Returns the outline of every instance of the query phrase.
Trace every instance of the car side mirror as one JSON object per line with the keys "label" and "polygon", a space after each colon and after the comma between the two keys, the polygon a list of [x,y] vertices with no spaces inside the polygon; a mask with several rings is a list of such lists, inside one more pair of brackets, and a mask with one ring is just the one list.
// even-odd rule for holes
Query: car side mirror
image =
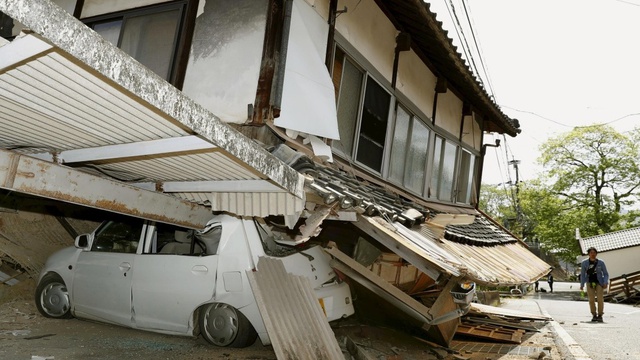
{"label": "car side mirror", "polygon": [[75,247],[81,249],[85,250],[89,250],[88,246],[89,244],[89,234],[81,234],[76,237],[75,242]]}

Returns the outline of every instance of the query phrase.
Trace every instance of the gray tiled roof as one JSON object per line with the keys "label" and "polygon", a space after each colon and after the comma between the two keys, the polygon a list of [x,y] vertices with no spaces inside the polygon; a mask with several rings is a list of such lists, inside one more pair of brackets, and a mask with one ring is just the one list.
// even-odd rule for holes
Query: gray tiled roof
{"label": "gray tiled roof", "polygon": [[587,255],[587,248],[594,247],[600,252],[625,248],[635,246],[640,246],[640,227],[627,229],[600,235],[579,239],[582,254]]}
{"label": "gray tiled roof", "polygon": [[[389,190],[371,183],[358,179],[354,176],[338,169],[326,167],[315,163],[315,183],[313,189],[317,192],[325,192],[335,194],[345,205],[343,208],[355,207],[360,208],[359,212],[366,216],[381,216],[393,221],[397,221],[410,228],[420,224],[430,217],[436,215],[438,211],[401,197]],[[467,225],[449,225],[445,226],[444,238],[451,241],[467,245],[484,246],[502,245],[519,241],[507,232],[497,226],[481,214],[476,213],[474,222]],[[421,214],[418,218],[409,214],[409,209],[418,210],[412,214]]]}
{"label": "gray tiled roof", "polygon": [[448,225],[445,229],[445,239],[469,245],[478,245],[482,246],[493,245],[501,245],[501,244],[517,242],[517,239],[512,236],[492,223],[491,221],[480,214],[477,214],[474,223],[466,225]]}

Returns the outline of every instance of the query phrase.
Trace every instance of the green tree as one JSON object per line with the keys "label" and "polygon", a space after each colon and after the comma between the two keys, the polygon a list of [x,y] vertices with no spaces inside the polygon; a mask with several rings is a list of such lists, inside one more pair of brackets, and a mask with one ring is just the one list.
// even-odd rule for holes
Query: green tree
{"label": "green tree", "polygon": [[480,198],[478,207],[488,215],[504,224],[506,219],[515,218],[515,213],[513,193],[510,187],[496,185],[482,184],[480,191]]}
{"label": "green tree", "polygon": [[489,185],[483,184],[480,191],[479,209],[483,211],[492,218],[500,223],[513,234],[524,240],[528,235],[526,226],[527,222],[522,210],[518,211],[518,202],[516,188],[512,185],[507,186],[503,185]]}
{"label": "green tree", "polygon": [[542,180],[548,185],[550,193],[558,196],[559,206],[563,209],[576,209],[565,214],[575,216],[564,219],[556,218],[557,221],[575,221],[574,228],[581,228],[583,236],[595,235],[630,226],[630,217],[636,216],[635,211],[623,216],[622,210],[636,201],[640,184],[640,170],[637,165],[639,150],[637,141],[640,137],[636,130],[628,135],[619,133],[609,126],[603,125],[574,128],[574,130],[551,139],[541,146],[540,162],[544,166],[546,177]]}
{"label": "green tree", "polygon": [[524,220],[522,225],[530,240],[539,242],[548,251],[569,262],[573,262],[580,251],[578,244],[575,238],[575,230],[578,226],[584,233],[591,233],[598,231],[592,218],[592,213],[583,208],[574,206],[564,198],[556,194],[538,180],[534,180],[525,184],[521,183],[520,200]]}

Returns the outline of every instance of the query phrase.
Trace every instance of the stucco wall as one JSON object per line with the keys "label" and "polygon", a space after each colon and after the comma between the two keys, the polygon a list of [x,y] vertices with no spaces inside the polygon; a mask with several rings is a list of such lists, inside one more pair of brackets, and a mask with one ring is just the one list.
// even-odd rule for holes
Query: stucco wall
{"label": "stucco wall", "polygon": [[611,278],[637,271],[640,271],[640,263],[638,260],[640,257],[640,246],[634,246],[636,247],[607,251],[598,253],[598,258],[604,260]]}
{"label": "stucco wall", "polygon": [[463,131],[462,138],[462,142],[473,147],[476,150],[480,151],[481,146],[482,134],[479,123],[476,121],[474,116],[465,116],[464,119]]}
{"label": "stucco wall", "polygon": [[428,118],[422,119],[428,121],[432,115],[433,103],[437,78],[424,64],[420,58],[412,51],[404,51],[399,54],[398,71],[396,89],[404,95]]}
{"label": "stucco wall", "polygon": [[336,24],[336,31],[340,33],[344,38],[380,72],[387,82],[391,82],[394,57],[395,39],[397,32],[395,28],[373,0],[342,0],[338,2],[338,9],[340,10],[347,6],[347,12],[341,14],[337,17]]}
{"label": "stucco wall", "polygon": [[183,87],[184,93],[218,116],[225,122],[242,123],[248,119],[248,105],[255,102],[256,92],[259,75],[266,21],[267,0],[238,0],[234,1],[210,0],[205,2],[204,11],[197,16],[191,51]]}
{"label": "stucco wall", "polygon": [[436,115],[435,124],[450,133],[457,140],[459,136],[462,117],[462,101],[451,91],[446,91],[448,92],[439,94],[438,98]]}

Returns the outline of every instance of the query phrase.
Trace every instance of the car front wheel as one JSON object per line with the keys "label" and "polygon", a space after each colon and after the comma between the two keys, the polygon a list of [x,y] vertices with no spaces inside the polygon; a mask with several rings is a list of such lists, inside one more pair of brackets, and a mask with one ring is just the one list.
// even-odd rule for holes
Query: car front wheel
{"label": "car front wheel", "polygon": [[210,343],[217,346],[239,348],[249,346],[256,340],[257,334],[254,328],[248,320],[240,311],[229,305],[221,303],[206,304],[201,310],[199,320],[202,337]]}
{"label": "car front wheel", "polygon": [[67,288],[62,278],[57,274],[53,273],[49,273],[42,278],[36,289],[35,300],[37,308],[43,316],[51,318],[71,318],[69,294],[68,293]]}

